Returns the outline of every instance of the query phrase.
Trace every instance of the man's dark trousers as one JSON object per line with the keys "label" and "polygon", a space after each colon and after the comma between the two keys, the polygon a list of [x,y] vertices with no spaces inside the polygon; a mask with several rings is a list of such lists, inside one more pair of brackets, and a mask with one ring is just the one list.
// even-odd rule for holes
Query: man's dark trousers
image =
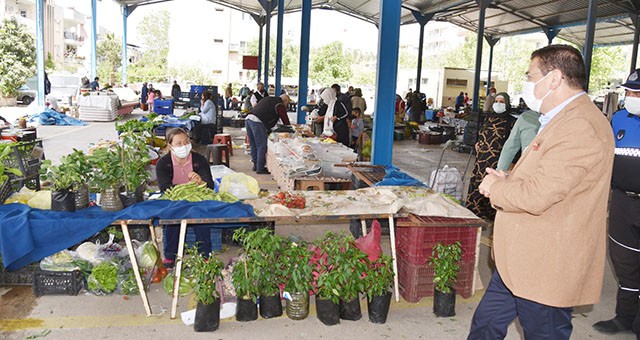
{"label": "man's dark trousers", "polygon": [[514,296],[505,285],[496,270],[480,303],[475,311],[468,340],[493,339],[503,339],[506,335],[509,324],[518,316],[526,339],[531,340],[543,339],[556,340],[569,339],[572,331],[571,316],[572,308],[561,308],[548,306]]}

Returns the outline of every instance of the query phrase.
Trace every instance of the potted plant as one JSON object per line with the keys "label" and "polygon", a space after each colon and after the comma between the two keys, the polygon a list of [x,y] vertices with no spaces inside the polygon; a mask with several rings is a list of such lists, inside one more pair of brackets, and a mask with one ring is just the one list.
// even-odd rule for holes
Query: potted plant
{"label": "potted plant", "polygon": [[224,266],[221,260],[211,254],[207,257],[200,254],[195,246],[187,249],[187,256],[184,262],[192,278],[192,284],[197,304],[194,326],[195,332],[210,331],[218,330],[220,318],[220,300],[219,293],[217,289],[216,281],[221,277],[221,272]]}
{"label": "potted plant", "polygon": [[257,277],[260,275],[250,254],[244,253],[234,262],[232,276],[233,283],[236,293],[237,298],[236,313],[235,317],[237,321],[251,321],[256,320],[258,315],[257,302],[258,291],[257,286]]}
{"label": "potted plant", "polygon": [[460,242],[445,245],[441,243],[436,244],[432,250],[432,254],[428,262],[430,266],[434,269],[434,315],[441,317],[449,317],[455,315],[455,290],[453,287],[456,282],[459,271],[459,263],[461,259],[462,252]]}
{"label": "potted plant", "polygon": [[278,271],[279,259],[283,249],[283,241],[281,237],[275,234],[273,230],[266,228],[261,228],[252,232],[240,235],[239,239],[242,240],[243,248],[250,254],[259,273],[257,280],[257,287],[260,300],[259,308],[260,314],[264,319],[282,316],[282,305],[280,295]]}
{"label": "potted plant", "polygon": [[11,154],[13,151],[13,143],[0,143],[0,204],[3,203],[10,194],[12,189],[9,174],[16,176],[22,176],[22,172],[17,168],[13,167],[10,161]]}
{"label": "potted plant", "polygon": [[316,241],[312,249],[312,259],[313,275],[315,279],[316,291],[316,309],[318,318],[324,325],[335,325],[340,323],[340,310],[339,306],[340,296],[339,290],[343,281],[341,276],[339,259],[343,244],[341,240],[344,236],[331,232],[327,232],[323,238]]}
{"label": "potted plant", "polygon": [[117,147],[117,150],[120,157],[120,164],[122,168],[122,182],[125,188],[123,196],[123,202],[124,206],[128,206],[143,200],[144,186],[150,175],[145,167],[149,164],[149,152],[146,145],[146,135],[149,131],[137,131],[133,130],[129,131],[120,132],[120,140]]}
{"label": "potted plant", "polygon": [[73,190],[74,178],[71,172],[66,169],[66,165],[64,163],[59,165],[51,165],[51,160],[45,160],[41,169],[43,176],[51,185],[51,210],[56,211],[68,211],[72,212],[76,210],[75,198]]}
{"label": "potted plant", "polygon": [[311,252],[306,243],[302,242],[294,242],[288,241],[284,247],[280,259],[280,266],[278,270],[278,274],[282,279],[284,285],[283,289],[286,300],[286,313],[289,318],[293,320],[303,320],[309,315],[309,290],[312,289],[312,267],[310,263],[311,257]]}
{"label": "potted plant", "polygon": [[337,268],[340,273],[340,286],[338,290],[340,298],[339,306],[341,319],[354,321],[358,320],[362,317],[360,303],[359,294],[365,291],[365,282],[364,280],[368,266],[369,261],[367,255],[357,247],[354,238],[350,235],[342,235],[340,252],[335,260],[338,264]]}
{"label": "potted plant", "polygon": [[92,183],[97,189],[101,193],[100,204],[105,211],[117,211],[122,209],[123,205],[119,195],[119,189],[122,184],[123,174],[123,170],[120,161],[120,157],[116,149],[110,148],[98,148],[92,151],[94,152],[88,157],[93,169]]}
{"label": "potted plant", "polygon": [[375,261],[370,263],[365,280],[365,285],[367,294],[367,298],[369,319],[372,323],[382,324],[386,322],[391,299],[391,293],[389,289],[392,286],[394,275],[392,267],[392,258],[383,254]]}
{"label": "potted plant", "polygon": [[61,162],[66,165],[66,172],[67,170],[74,179],[73,188],[75,199],[76,210],[83,209],[87,207],[89,203],[89,183],[91,183],[93,171],[92,166],[86,154],[82,151],[74,148],[72,153],[66,156],[62,157]]}

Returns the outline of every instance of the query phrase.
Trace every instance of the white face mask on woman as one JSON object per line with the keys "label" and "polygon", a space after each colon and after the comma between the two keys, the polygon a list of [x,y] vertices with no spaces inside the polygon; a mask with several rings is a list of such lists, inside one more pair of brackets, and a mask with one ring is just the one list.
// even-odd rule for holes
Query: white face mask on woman
{"label": "white face mask on woman", "polygon": [[494,112],[498,113],[502,113],[506,111],[506,103],[502,103],[496,102],[493,104],[493,108]]}
{"label": "white face mask on woman", "polygon": [[523,99],[529,108],[534,111],[539,112],[543,101],[552,91],[551,89],[540,99],[536,98],[535,93],[535,86],[543,80],[548,76],[549,76],[551,72],[549,73],[536,82],[527,81],[523,85]]}
{"label": "white face mask on woman", "polygon": [[187,158],[191,150],[191,144],[186,144],[186,145],[178,147],[171,146],[171,148],[176,156],[177,157],[182,159]]}
{"label": "white face mask on woman", "polygon": [[627,111],[632,114],[636,115],[640,115],[640,97],[636,97],[626,96],[624,103],[624,106]]}

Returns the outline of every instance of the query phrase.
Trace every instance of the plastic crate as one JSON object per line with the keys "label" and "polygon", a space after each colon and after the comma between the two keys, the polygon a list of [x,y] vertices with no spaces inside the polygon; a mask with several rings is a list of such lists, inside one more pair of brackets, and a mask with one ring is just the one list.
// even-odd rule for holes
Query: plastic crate
{"label": "plastic crate", "polygon": [[396,248],[398,253],[402,253],[409,263],[419,265],[426,264],[432,253],[433,248],[437,243],[450,244],[458,241],[461,245],[463,261],[474,261],[476,253],[477,228],[471,227],[401,227],[396,229]]}
{"label": "plastic crate", "polygon": [[11,195],[13,191],[11,183],[9,179],[8,179],[1,184],[0,185],[0,204],[4,203],[5,200]]}
{"label": "plastic crate", "polygon": [[33,283],[34,272],[39,271],[39,262],[35,262],[22,268],[18,270],[9,272],[4,267],[0,271],[0,285],[32,285]]}
{"label": "plastic crate", "polygon": [[77,270],[68,272],[64,271],[47,271],[39,270],[34,273],[33,278],[33,291],[35,296],[52,295],[69,295],[73,296],[78,295],[79,291],[83,288],[85,281],[83,273]]}
{"label": "plastic crate", "polygon": [[[425,264],[411,264],[403,254],[397,254],[399,288],[401,296],[408,302],[415,303],[419,302],[421,298],[434,295],[434,285],[433,280],[434,276],[434,272],[432,268]],[[464,298],[469,298],[473,293],[474,262],[466,262],[463,260],[460,264],[460,271],[458,277],[457,282],[454,286],[456,293],[460,295]]]}
{"label": "plastic crate", "polygon": [[[219,252],[222,250],[222,228],[213,228],[213,226],[210,230],[211,250]],[[190,247],[195,246],[196,240],[194,229],[188,226],[185,238],[185,247]],[[163,230],[163,249],[166,249],[167,245],[166,240],[166,226]],[[176,226],[171,228],[177,228]]]}
{"label": "plastic crate", "polygon": [[154,107],[153,109],[155,113],[162,114],[166,114],[170,115],[173,114],[173,101],[172,99],[166,100],[159,99],[155,99],[154,102]]}

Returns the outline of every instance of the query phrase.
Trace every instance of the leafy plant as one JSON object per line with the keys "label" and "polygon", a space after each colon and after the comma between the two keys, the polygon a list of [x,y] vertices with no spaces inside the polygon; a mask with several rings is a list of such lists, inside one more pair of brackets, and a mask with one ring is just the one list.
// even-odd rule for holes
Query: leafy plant
{"label": "leafy plant", "polygon": [[453,286],[457,281],[457,277],[460,269],[459,264],[462,255],[462,251],[460,242],[454,242],[456,243],[446,245],[439,243],[434,246],[432,254],[428,261],[429,265],[433,267],[434,271],[434,279],[435,289],[443,293],[450,293]]}
{"label": "leafy plant", "polygon": [[64,165],[52,165],[50,160],[44,160],[42,163],[42,167],[40,171],[44,178],[50,182],[53,190],[64,190],[72,188],[74,182],[73,178],[65,169]]}
{"label": "leafy plant", "polygon": [[249,263],[247,268],[253,271],[249,277],[254,277],[258,295],[272,295],[280,290],[278,286],[279,280],[278,274],[279,258],[283,248],[283,240],[271,230],[266,228],[262,228],[248,233],[243,227],[234,232],[233,237],[235,241],[241,242],[243,248],[247,256],[246,258]]}
{"label": "leafy plant", "polygon": [[0,183],[6,182],[9,178],[8,173],[12,174],[16,176],[22,176],[22,172],[16,168],[6,166],[4,161],[8,159],[13,151],[13,147],[14,143],[0,143]]}
{"label": "leafy plant", "polygon": [[358,297],[358,293],[364,291],[364,286],[363,275],[366,271],[367,267],[367,262],[366,255],[356,247],[353,237],[343,233],[339,233],[328,232],[324,237],[315,243],[312,256],[313,272],[316,279],[316,292],[321,299],[332,299],[336,304],[341,297],[346,302]]}
{"label": "leafy plant", "polygon": [[[144,168],[149,162],[149,152],[146,145],[147,136],[151,136],[148,131],[142,132],[132,130],[126,131],[120,133],[120,141],[117,148],[120,158],[119,162],[122,169],[122,181],[126,188],[127,192],[135,192],[136,188],[145,183],[149,178],[149,172]],[[132,125],[127,128],[133,128]]]}
{"label": "leafy plant", "polygon": [[93,152],[88,158],[88,159],[94,170],[93,172],[92,185],[98,188],[99,191],[113,188],[117,188],[121,185],[123,178],[123,169],[120,162],[120,157],[116,149],[108,148],[96,148]]}
{"label": "leafy plant", "polygon": [[303,242],[287,242],[284,246],[280,259],[280,265],[278,269],[278,275],[284,282],[284,291],[292,293],[297,293],[308,292],[312,287],[312,282],[313,278],[312,271],[312,267],[310,263],[311,257],[311,252],[307,244]]}
{"label": "leafy plant", "polygon": [[50,181],[54,190],[68,189],[75,185],[78,185],[90,182],[93,171],[91,164],[83,151],[75,149],[74,148],[71,154],[61,157],[61,164],[56,166],[52,164],[50,160],[43,160],[42,163],[41,173],[46,180]]}
{"label": "leafy plant", "polygon": [[252,298],[255,302],[259,292],[257,284],[259,277],[259,271],[253,260],[249,255],[245,253],[240,256],[233,266],[232,279],[236,294],[239,298],[246,299]]}
{"label": "leafy plant", "polygon": [[377,260],[370,264],[365,279],[365,286],[367,294],[370,299],[375,296],[380,296],[388,292],[390,287],[393,283],[394,275],[392,267],[392,258],[383,254]]}
{"label": "leafy plant", "polygon": [[19,23],[15,17],[3,21],[0,27],[0,55],[2,55],[2,62],[0,62],[0,92],[2,96],[9,97],[14,97],[18,95],[18,90],[26,81],[30,77],[34,76],[36,63],[35,56],[35,41],[25,25]]}
{"label": "leafy plant", "polygon": [[206,304],[211,304],[215,299],[219,298],[219,293],[217,289],[216,280],[221,279],[221,272],[224,266],[222,261],[211,253],[206,257],[200,254],[195,246],[186,249],[187,256],[184,260],[184,264],[190,273],[193,281],[193,287],[197,301]]}

